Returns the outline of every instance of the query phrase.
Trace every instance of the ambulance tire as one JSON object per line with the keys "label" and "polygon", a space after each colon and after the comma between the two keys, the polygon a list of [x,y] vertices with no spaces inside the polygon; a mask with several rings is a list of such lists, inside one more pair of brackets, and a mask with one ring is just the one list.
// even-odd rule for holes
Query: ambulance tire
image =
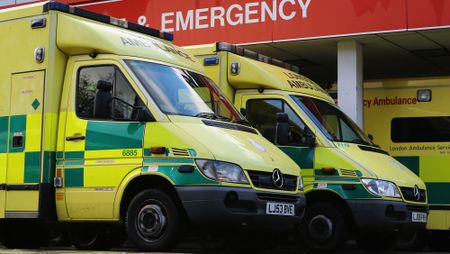
{"label": "ambulance tire", "polygon": [[67,225],[67,231],[70,242],[74,247],[80,250],[108,250],[112,248],[115,243],[111,238],[110,232],[106,225],[93,223],[71,223]]}
{"label": "ambulance tire", "polygon": [[405,231],[400,230],[398,234],[398,240],[395,248],[396,250],[411,251],[419,251],[423,249],[426,245],[426,239],[427,235],[425,229],[421,229],[423,230]]}
{"label": "ambulance tire", "polygon": [[315,202],[307,205],[304,218],[301,223],[300,230],[301,243],[314,252],[322,252],[329,253],[340,249],[345,243],[347,239],[347,231],[348,224],[345,214],[339,205],[331,203],[319,202]]}
{"label": "ambulance tire", "polygon": [[392,231],[380,231],[369,230],[365,231],[360,231],[357,235],[356,240],[360,248],[368,252],[372,252],[376,253],[385,252],[390,250],[394,248],[397,242],[398,236],[396,232]]}
{"label": "ambulance tire", "polygon": [[169,194],[163,191],[155,189],[150,189],[139,192],[130,202],[126,216],[126,228],[129,239],[141,250],[146,251],[167,251],[175,247],[180,240],[185,228],[185,218],[177,204]]}

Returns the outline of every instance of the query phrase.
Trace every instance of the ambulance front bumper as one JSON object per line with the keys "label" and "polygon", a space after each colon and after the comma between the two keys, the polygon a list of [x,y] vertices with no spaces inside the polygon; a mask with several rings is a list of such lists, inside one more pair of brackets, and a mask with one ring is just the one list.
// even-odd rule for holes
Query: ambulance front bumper
{"label": "ambulance front bumper", "polygon": [[[268,192],[261,192],[248,188],[224,187],[214,186],[191,186],[189,187],[177,187],[176,189],[189,219],[191,223],[201,228],[202,225],[207,227],[216,226],[223,228],[239,228],[252,229],[284,230],[293,229],[299,224],[300,220],[303,216],[305,207],[305,197],[301,194],[280,194]],[[271,207],[268,208],[268,203],[275,204],[281,204],[280,207],[284,205],[290,209],[291,214],[277,215],[268,214]]]}
{"label": "ambulance front bumper", "polygon": [[420,221],[420,215],[428,215],[428,205],[416,205],[410,204],[400,201],[374,200],[348,200],[347,202],[352,213],[355,225],[358,229],[381,230],[411,230],[424,229],[426,225],[426,221]]}

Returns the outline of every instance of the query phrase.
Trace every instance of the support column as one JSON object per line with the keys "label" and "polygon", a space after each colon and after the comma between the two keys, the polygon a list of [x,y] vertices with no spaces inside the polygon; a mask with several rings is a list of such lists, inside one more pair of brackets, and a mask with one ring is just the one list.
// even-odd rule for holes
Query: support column
{"label": "support column", "polygon": [[338,106],[361,128],[363,128],[363,59],[362,46],[356,41],[342,41],[337,44],[338,56],[337,62],[338,68]]}

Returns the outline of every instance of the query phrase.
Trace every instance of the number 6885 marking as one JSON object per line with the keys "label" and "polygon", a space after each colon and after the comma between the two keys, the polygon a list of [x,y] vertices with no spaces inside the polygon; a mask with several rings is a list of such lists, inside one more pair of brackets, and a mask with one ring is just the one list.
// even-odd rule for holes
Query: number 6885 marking
{"label": "number 6885 marking", "polygon": [[122,156],[127,157],[137,156],[138,155],[138,151],[135,149],[131,149],[133,150],[122,150]]}

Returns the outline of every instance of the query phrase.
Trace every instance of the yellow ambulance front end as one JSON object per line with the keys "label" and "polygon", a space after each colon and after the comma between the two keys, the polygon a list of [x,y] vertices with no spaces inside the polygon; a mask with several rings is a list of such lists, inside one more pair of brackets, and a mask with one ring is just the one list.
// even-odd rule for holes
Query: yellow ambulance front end
{"label": "yellow ambulance front end", "polygon": [[[372,142],[355,123],[338,108],[330,98],[314,96],[303,93],[287,93],[289,97],[315,128],[316,138],[324,145],[316,148],[315,160],[321,163],[315,164],[316,171],[313,189],[328,188],[337,193],[345,199],[351,212],[355,225],[361,229],[376,229],[381,230],[400,229],[411,230],[423,228],[427,221],[428,210],[425,184],[419,177]],[[336,184],[340,181],[346,184]]]}

